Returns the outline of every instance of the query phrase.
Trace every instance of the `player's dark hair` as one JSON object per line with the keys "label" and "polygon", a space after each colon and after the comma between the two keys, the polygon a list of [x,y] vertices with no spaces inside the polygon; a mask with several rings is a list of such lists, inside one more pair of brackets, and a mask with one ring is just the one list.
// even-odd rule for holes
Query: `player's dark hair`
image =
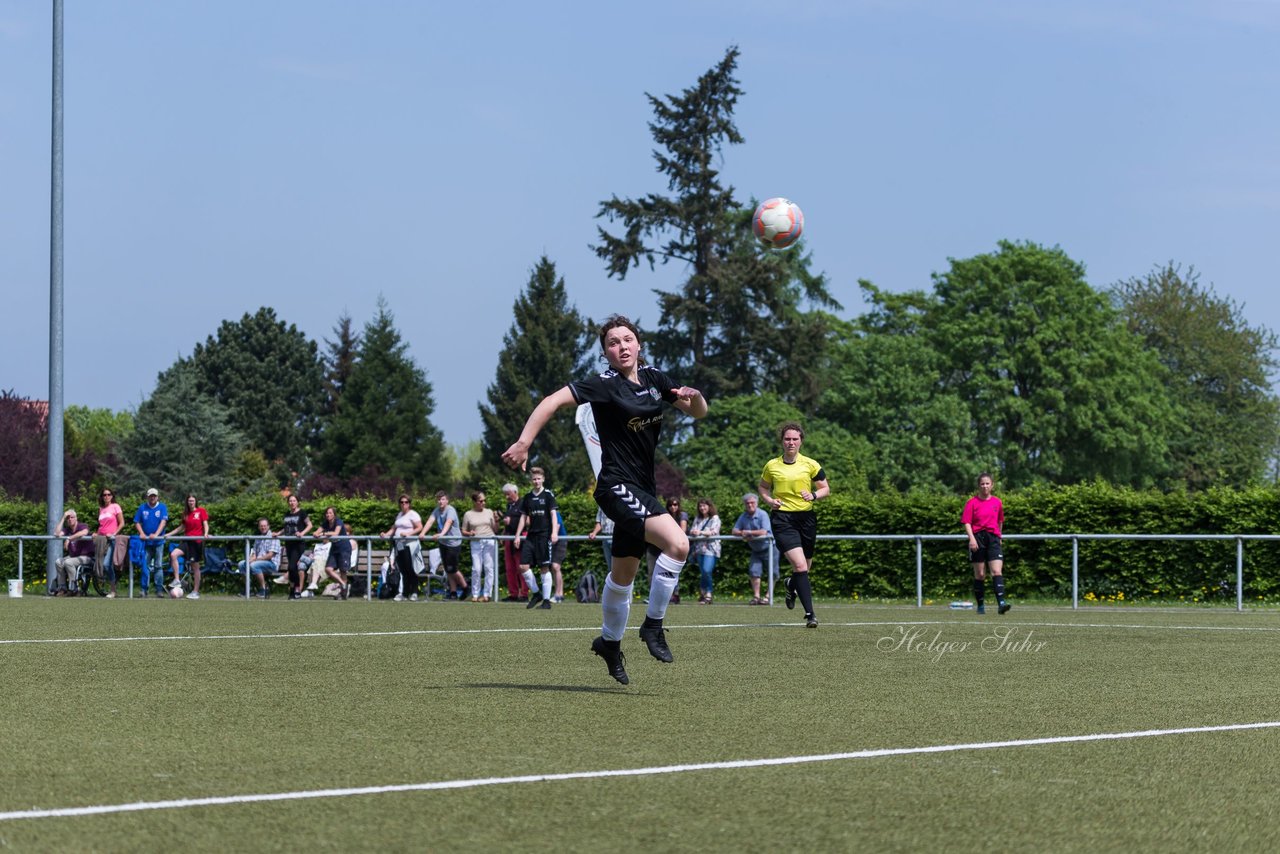
{"label": "player's dark hair", "polygon": [[610,330],[620,327],[624,327],[628,329],[639,339],[640,333],[637,327],[630,319],[625,316],[616,314],[611,316],[601,325],[598,335],[600,344],[603,350],[605,343],[605,339]]}
{"label": "player's dark hair", "polygon": [[780,441],[784,437],[786,432],[793,430],[799,433],[802,440],[804,437],[804,431],[801,425],[796,422],[787,422],[779,428],[778,436]]}

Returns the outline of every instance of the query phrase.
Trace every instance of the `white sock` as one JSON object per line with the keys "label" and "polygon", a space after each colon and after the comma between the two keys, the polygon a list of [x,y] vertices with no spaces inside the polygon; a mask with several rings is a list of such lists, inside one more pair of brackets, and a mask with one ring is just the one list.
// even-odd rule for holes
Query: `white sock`
{"label": "white sock", "polygon": [[549,570],[542,573],[542,595],[545,600],[550,601],[552,593],[552,574]]}
{"label": "white sock", "polygon": [[678,583],[679,576],[684,563],[676,560],[663,553],[656,560],[650,588],[650,593],[646,616],[659,621],[664,617],[672,595]]}
{"label": "white sock", "polygon": [[522,571],[522,576],[530,593],[531,596],[538,591],[539,588],[536,582],[532,571],[527,569]]}
{"label": "white sock", "polygon": [[620,641],[626,628],[633,591],[633,585],[622,586],[615,583],[610,573],[606,578],[601,597],[603,617],[602,628],[602,636],[605,640]]}

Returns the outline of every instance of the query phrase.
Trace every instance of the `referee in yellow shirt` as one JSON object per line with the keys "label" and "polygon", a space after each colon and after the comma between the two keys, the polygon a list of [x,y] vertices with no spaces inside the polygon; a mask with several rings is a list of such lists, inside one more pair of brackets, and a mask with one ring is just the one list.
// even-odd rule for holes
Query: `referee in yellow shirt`
{"label": "referee in yellow shirt", "polygon": [[830,487],[824,470],[818,462],[799,453],[803,440],[803,428],[797,423],[792,422],[783,425],[778,431],[784,452],[764,465],[759,486],[762,504],[773,507],[772,520],[773,532],[778,549],[791,564],[792,573],[785,583],[787,609],[794,609],[797,596],[804,609],[807,628],[815,628],[818,624],[814,612],[809,574],[816,540],[816,516],[813,510],[813,503],[829,495]]}

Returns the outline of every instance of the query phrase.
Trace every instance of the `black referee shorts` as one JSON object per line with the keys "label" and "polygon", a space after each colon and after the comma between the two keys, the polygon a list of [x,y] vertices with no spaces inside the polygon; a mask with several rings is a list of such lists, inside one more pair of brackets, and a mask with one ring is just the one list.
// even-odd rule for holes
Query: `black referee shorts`
{"label": "black referee shorts", "polygon": [[791,511],[775,510],[771,514],[773,533],[778,550],[784,554],[792,549],[801,548],[806,558],[813,558],[816,539],[816,515],[812,510],[802,511]]}

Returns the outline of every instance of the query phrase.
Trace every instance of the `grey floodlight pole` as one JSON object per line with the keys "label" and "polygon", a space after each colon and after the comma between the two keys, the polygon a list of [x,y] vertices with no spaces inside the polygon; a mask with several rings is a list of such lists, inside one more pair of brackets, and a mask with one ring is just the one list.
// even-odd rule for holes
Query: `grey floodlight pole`
{"label": "grey floodlight pole", "polygon": [[[63,0],[53,0],[51,198],[49,381],[49,403],[47,421],[48,446],[47,509],[47,529],[51,534],[61,517],[64,492],[63,368],[64,359],[63,250]],[[59,555],[60,543],[54,538],[47,541],[46,568],[50,591],[54,577],[54,562]]]}

